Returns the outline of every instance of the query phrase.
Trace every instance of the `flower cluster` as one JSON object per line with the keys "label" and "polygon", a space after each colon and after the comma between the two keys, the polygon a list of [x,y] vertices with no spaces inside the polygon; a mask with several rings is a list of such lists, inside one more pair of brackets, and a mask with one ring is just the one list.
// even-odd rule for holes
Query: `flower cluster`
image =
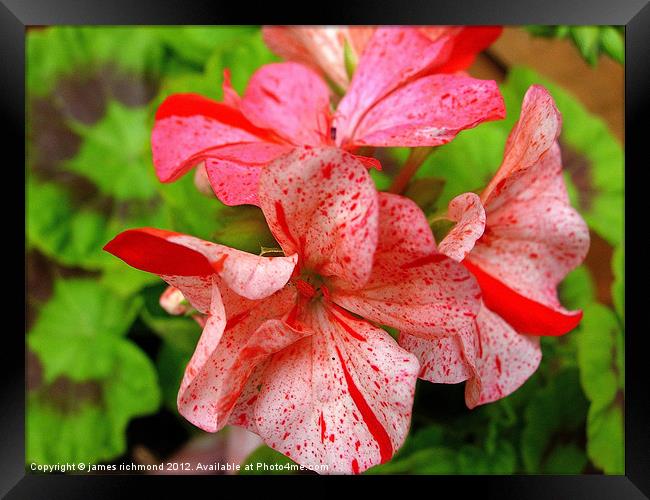
{"label": "flower cluster", "polygon": [[[264,37],[271,49],[291,61],[263,66],[252,77],[243,96],[233,91],[226,73],[223,103],[192,94],[172,95],[159,107],[152,135],[154,165],[160,181],[172,182],[193,168],[221,201],[229,205],[252,204],[260,207],[283,256],[254,255],[178,233],[149,228],[126,230],[104,248],[137,269],[157,274],[170,285],[160,304],[171,314],[192,313],[204,330],[177,393],[179,413],[197,426],[212,433],[232,423],[259,435],[270,446],[308,468],[324,465],[333,473],[358,473],[392,458],[409,431],[416,379],[439,383],[466,383],[466,401],[469,408],[502,398],[515,390],[537,369],[541,356],[538,336],[566,334],[580,322],[581,312],[563,310],[555,291],[560,280],[584,259],[589,243],[588,229],[569,204],[563,180],[558,140],[562,120],[547,90],[535,85],[525,94],[520,117],[508,138],[501,167],[481,194],[463,193],[451,201],[446,216],[456,224],[437,245],[426,217],[412,199],[378,191],[367,169],[381,168],[379,160],[362,155],[361,147],[431,147],[448,143],[461,131],[506,115],[496,82],[475,79],[463,73],[477,54],[500,34],[499,28],[264,28]],[[399,331],[397,340],[383,326]]]}

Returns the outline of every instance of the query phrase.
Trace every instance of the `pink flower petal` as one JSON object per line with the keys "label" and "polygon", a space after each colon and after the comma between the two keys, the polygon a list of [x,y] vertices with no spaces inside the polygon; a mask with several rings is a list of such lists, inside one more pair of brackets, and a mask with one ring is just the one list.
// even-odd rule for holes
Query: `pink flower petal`
{"label": "pink flower petal", "polygon": [[276,158],[290,151],[293,146],[271,143],[258,143],[245,143],[225,146],[210,151],[210,158],[205,159],[205,166],[210,186],[217,197],[225,204],[231,206],[245,204],[258,205],[257,195],[259,178],[262,168]]}
{"label": "pink flower petal", "polygon": [[202,312],[208,312],[212,301],[212,276],[217,275],[225,285],[241,296],[251,299],[258,299],[270,296],[285,285],[291,276],[297,260],[297,256],[285,257],[260,257],[186,235],[149,228],[125,230],[106,245],[104,249],[136,268],[159,275],[171,285],[179,289],[195,308]]}
{"label": "pink flower petal", "polygon": [[471,193],[464,193],[454,198],[449,204],[447,215],[449,219],[456,222],[456,224],[439,245],[440,252],[450,257],[458,262],[462,261],[466,256],[474,247],[475,243],[482,235],[484,231],[486,222],[485,211],[478,195]]}
{"label": "pink flower petal", "polygon": [[295,145],[309,145],[314,146],[327,144],[330,134],[330,115],[329,104],[330,92],[324,81],[312,70],[302,65],[290,62],[268,64],[263,66],[251,77],[241,104],[241,110],[248,119],[259,127],[272,130],[285,140]]}
{"label": "pink flower petal", "polygon": [[419,374],[419,378],[435,383],[455,384],[468,380],[476,375],[472,364],[468,363],[463,340],[467,341],[473,334],[466,330],[457,335],[442,336],[428,339],[402,333],[399,337],[399,345],[418,358],[421,368]]}
{"label": "pink flower petal", "polygon": [[259,395],[254,402],[255,427],[267,444],[304,466],[311,467],[327,464],[328,470],[318,469],[321,473],[361,473],[371,466],[388,461],[402,444],[408,431],[418,367],[415,357],[400,348],[388,334],[364,321],[341,316],[336,312],[319,305],[313,311],[313,335],[299,341],[273,356],[263,373]]}
{"label": "pink flower petal", "polygon": [[425,337],[440,335],[455,334],[472,327],[479,305],[477,298],[480,292],[477,284],[464,267],[436,250],[435,243],[425,216],[413,201],[397,195],[380,193],[379,236],[371,277],[362,290],[351,290],[341,286],[333,287],[331,291],[332,300],[343,307],[377,323],[397,328],[402,332]]}
{"label": "pink flower petal", "polygon": [[521,117],[509,137],[501,167],[482,196],[487,217],[486,229],[466,261],[481,284],[486,305],[501,316],[519,332],[538,335],[561,335],[575,327],[582,317],[580,312],[569,312],[561,307],[555,288],[568,272],[584,261],[589,245],[588,228],[580,216],[570,205],[562,174],[561,155],[556,140],[560,130],[561,118],[550,95],[542,87],[532,86],[524,98]]}
{"label": "pink flower petal", "polygon": [[325,74],[335,83],[343,89],[347,87],[348,80],[344,65],[344,46],[345,28],[333,27],[320,27],[316,28],[302,27],[269,27],[262,28],[263,37],[266,44],[274,53],[287,60],[305,64],[313,69]]}
{"label": "pink flower petal", "polygon": [[273,140],[268,132],[256,127],[245,118],[240,111],[232,107],[206,98],[196,94],[176,94],[167,98],[158,109],[151,139],[154,166],[159,179],[163,182],[172,182],[203,161],[205,150],[228,144],[243,142],[261,142]]}
{"label": "pink flower petal", "polygon": [[495,401],[509,395],[521,386],[536,370],[540,363],[542,354],[540,348],[539,337],[519,334],[498,315],[486,308],[482,307],[477,318],[478,333],[481,347],[475,362],[477,370],[480,390],[473,398],[466,398],[468,407],[472,408],[475,406]]}
{"label": "pink flower petal", "polygon": [[337,144],[344,145],[355,142],[356,135],[355,131],[363,116],[376,104],[390,93],[415,77],[431,70],[445,61],[450,53],[451,47],[448,37],[433,42],[417,29],[390,27],[377,29],[366,46],[347,92],[339,104],[334,120],[334,126],[337,132]]}
{"label": "pink flower petal", "polygon": [[335,148],[298,148],[292,152],[279,158],[263,170],[260,180],[259,201],[271,230],[286,254],[299,253],[301,267],[310,269],[324,277],[333,277],[341,279],[353,288],[359,288],[367,281],[372,265],[372,258],[377,242],[377,219],[378,209],[376,188],[365,167],[352,155]]}
{"label": "pink flower petal", "polygon": [[560,113],[548,91],[539,85],[534,85],[529,88],[523,100],[520,118],[511,131],[505,148],[504,159],[497,173],[483,192],[481,197],[485,206],[504,189],[507,182],[512,182],[517,179],[516,173],[528,169],[537,163],[552,147],[559,136],[562,122]]}
{"label": "pink flower petal", "polygon": [[190,422],[208,432],[216,432],[227,424],[245,386],[256,366],[263,362],[271,355],[287,347],[312,332],[308,330],[296,330],[275,317],[280,317],[287,312],[295,300],[295,293],[286,289],[271,297],[260,301],[250,302],[249,309],[231,317],[226,323],[223,309],[216,313],[213,308],[201,338],[187,367],[178,395],[178,411]]}
{"label": "pink flower petal", "polygon": [[436,146],[447,143],[463,130],[474,127],[483,122],[505,118],[505,106],[495,81],[480,80],[464,76],[437,74],[419,78],[406,84],[385,97],[365,113],[356,126],[353,141],[355,145],[389,146]]}

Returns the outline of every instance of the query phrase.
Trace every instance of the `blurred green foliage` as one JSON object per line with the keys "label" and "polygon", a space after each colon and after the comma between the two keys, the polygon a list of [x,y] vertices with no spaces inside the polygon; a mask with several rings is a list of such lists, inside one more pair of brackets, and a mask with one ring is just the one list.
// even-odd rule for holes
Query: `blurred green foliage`
{"label": "blurred green foliage", "polygon": [[[224,69],[231,69],[233,87],[241,93],[252,73],[261,65],[278,60],[263,44],[258,27],[56,27],[28,31],[27,48],[28,119],[27,232],[30,324],[27,341],[30,356],[28,365],[27,460],[41,463],[114,461],[131,452],[126,430],[133,419],[171,410],[183,432],[197,432],[176,413],[176,392],[201,330],[193,318],[169,316],[157,303],[165,285],[154,276],[134,270],[100,249],[116,234],[130,227],[151,226],[187,233],[255,253],[276,245],[258,208],[231,208],[197,192],[191,174],[172,184],[159,184],[152,167],[149,139],[156,107],[166,96],[178,92],[194,92],[220,99]],[[592,229],[613,248],[611,297],[602,298],[592,270],[585,264],[571,273],[559,289],[566,308],[584,308],[584,322],[566,337],[542,339],[544,357],[539,370],[522,388],[501,401],[472,410],[465,409],[461,386],[440,387],[418,382],[411,434],[392,461],[369,470],[367,474],[474,474],[623,472],[624,328],[623,149],[600,119],[588,112],[572,95],[530,70],[513,67],[501,87],[507,106],[507,119],[468,130],[430,156],[406,190],[432,219],[444,212],[450,199],[462,192],[480,190],[498,168],[508,132],[516,120],[521,100],[529,84],[540,83],[551,91],[563,115],[562,144],[570,197]],[[371,171],[379,189],[386,189],[408,150],[397,149],[382,153],[383,172]],[[246,462],[291,463],[289,459],[263,445]],[[598,44],[616,53],[615,43],[599,32]]]}
{"label": "blurred green foliage", "polygon": [[595,66],[601,54],[605,54],[617,62],[623,64],[625,48],[625,27],[608,25],[596,26],[579,26],[559,25],[555,26],[543,25],[534,25],[526,27],[532,35],[550,38],[569,38],[574,44],[582,56],[590,65]]}

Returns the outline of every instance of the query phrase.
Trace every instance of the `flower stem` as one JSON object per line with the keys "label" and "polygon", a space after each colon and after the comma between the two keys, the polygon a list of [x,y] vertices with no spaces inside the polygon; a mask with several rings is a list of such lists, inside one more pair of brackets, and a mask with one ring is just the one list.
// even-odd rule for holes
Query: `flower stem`
{"label": "flower stem", "polygon": [[434,147],[414,147],[411,150],[407,159],[399,173],[397,174],[388,190],[391,193],[399,194],[403,192],[418,169],[433,151]]}

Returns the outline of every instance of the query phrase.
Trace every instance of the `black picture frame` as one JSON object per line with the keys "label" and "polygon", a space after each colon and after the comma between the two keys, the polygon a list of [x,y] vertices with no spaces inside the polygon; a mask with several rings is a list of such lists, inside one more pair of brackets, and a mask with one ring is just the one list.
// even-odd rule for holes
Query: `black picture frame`
{"label": "black picture frame", "polygon": [[[275,2],[222,2],[202,0],[139,0],[86,1],[80,0],[0,0],[0,111],[6,125],[2,138],[5,164],[4,222],[20,222],[10,191],[17,191],[12,181],[25,154],[25,32],[27,26],[63,24],[507,24],[614,24],[626,26],[625,109],[625,156],[631,183],[626,183],[626,226],[637,230],[626,234],[626,268],[635,270],[626,274],[627,290],[641,290],[643,261],[635,257],[643,248],[644,184],[638,176],[648,161],[644,146],[648,140],[643,125],[650,112],[650,6],[646,0],[515,1],[447,0],[373,1],[328,1],[316,17],[298,9],[296,2],[282,7]],[[629,333],[626,337],[625,476],[447,476],[331,478],[308,476],[288,478],[292,481],[344,481],[346,488],[354,485],[364,488],[374,483],[417,481],[405,492],[439,494],[439,486],[466,494],[502,498],[558,498],[621,499],[650,498],[650,443],[648,374],[646,356],[647,323],[640,316],[647,293],[626,293],[626,314]],[[173,493],[169,485],[192,480],[192,488],[215,487],[215,481],[250,482],[251,478],[232,476],[206,477],[181,477],[37,475],[26,473],[24,448],[25,416],[25,355],[25,344],[16,329],[9,327],[4,330],[1,389],[0,444],[1,448],[0,493],[8,498],[114,498],[131,489],[133,482],[145,482],[148,488],[164,488],[167,497]],[[17,317],[21,272],[10,257],[5,257],[4,313],[7,319]],[[6,246],[25,257],[19,234],[8,233],[5,238]],[[287,478],[263,477],[254,480],[278,482]]]}

